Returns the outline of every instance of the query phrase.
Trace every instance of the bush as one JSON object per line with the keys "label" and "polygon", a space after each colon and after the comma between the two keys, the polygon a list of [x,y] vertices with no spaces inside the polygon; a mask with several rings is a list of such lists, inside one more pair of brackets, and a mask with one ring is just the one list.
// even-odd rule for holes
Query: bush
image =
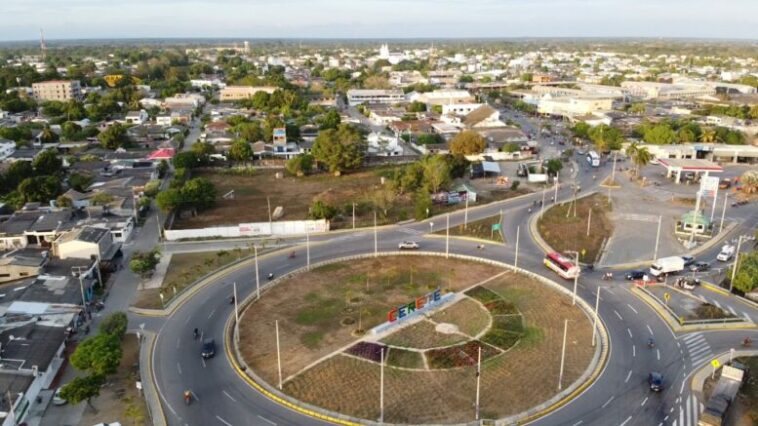
{"label": "bush", "polygon": [[430,196],[426,191],[421,191],[416,194],[414,202],[414,216],[416,220],[422,220],[427,218],[431,213],[432,207],[432,201]]}
{"label": "bush", "polygon": [[321,200],[317,201],[311,206],[309,216],[313,219],[324,219],[329,220],[333,218],[336,213],[336,209]]}
{"label": "bush", "polygon": [[104,318],[99,327],[100,334],[101,333],[117,336],[120,339],[122,339],[127,329],[128,320],[126,314],[122,312],[115,312]]}
{"label": "bush", "polygon": [[514,180],[511,184],[510,188],[512,191],[516,191],[519,187],[520,185],[520,181],[518,180]]}
{"label": "bush", "polygon": [[159,262],[160,258],[160,251],[156,248],[148,252],[135,252],[132,257],[129,263],[130,270],[135,273],[143,276],[153,271]]}

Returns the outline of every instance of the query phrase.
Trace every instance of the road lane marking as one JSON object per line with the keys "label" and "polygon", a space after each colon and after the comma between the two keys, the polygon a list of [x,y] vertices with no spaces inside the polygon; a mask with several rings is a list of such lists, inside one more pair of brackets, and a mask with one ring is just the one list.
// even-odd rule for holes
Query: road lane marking
{"label": "road lane marking", "polygon": [[231,400],[236,403],[237,401],[236,399],[231,396],[228,392],[224,390],[222,393]]}
{"label": "road lane marking", "polygon": [[728,306],[728,310],[735,316],[738,316],[735,310],[730,306],[729,308]]}
{"label": "road lane marking", "polygon": [[215,307],[210,313],[208,317],[209,320],[212,316],[213,316],[215,312]]}
{"label": "road lane marking", "polygon": [[222,418],[220,416],[216,415],[216,417],[219,421],[228,426],[232,426],[232,424],[226,421]]}
{"label": "road lane marking", "polygon": [[201,357],[201,361],[204,369],[205,367],[206,369],[206,363],[205,358]]}
{"label": "road lane marking", "polygon": [[631,369],[628,373],[628,374],[625,380],[625,383],[629,383],[627,382],[629,381],[632,374],[632,370]]}
{"label": "road lane marking", "polygon": [[182,374],[182,370],[179,363],[177,362],[176,366],[177,366],[178,373],[181,375]]}
{"label": "road lane marking", "polygon": [[636,345],[634,345],[632,346],[633,352],[633,357],[636,357]]}
{"label": "road lane marking", "polygon": [[698,408],[698,402],[697,397],[693,394],[692,396],[691,394],[692,404],[692,414],[693,424],[697,424],[699,415]]}
{"label": "road lane marking", "polygon": [[715,300],[713,300],[713,304],[715,304],[719,309],[723,309],[719,302]]}
{"label": "road lane marking", "polygon": [[686,425],[684,418],[684,412],[682,408],[680,406],[679,413],[679,424],[684,426],[685,425]]}
{"label": "road lane marking", "polygon": [[623,320],[623,318],[615,309],[614,311],[615,315],[621,320]]}
{"label": "road lane marking", "polygon": [[581,420],[577,422],[572,425],[573,426],[577,426],[583,423],[583,420]]}
{"label": "road lane marking", "polygon": [[276,423],[260,415],[258,415],[256,416],[268,423],[275,426],[277,425]]}
{"label": "road lane marking", "polygon": [[623,426],[627,424],[632,418],[631,414],[625,421],[620,424],[620,426]]}
{"label": "road lane marking", "polygon": [[633,338],[632,332],[631,332],[630,328],[627,328],[628,333],[630,338]]}
{"label": "road lane marking", "polygon": [[615,397],[616,396],[611,396],[601,407],[601,408],[605,408]]}
{"label": "road lane marking", "polygon": [[638,314],[638,311],[633,307],[629,304],[626,305],[636,314]]}
{"label": "road lane marking", "polygon": [[191,318],[189,315],[184,322],[185,326],[190,320]]}
{"label": "road lane marking", "polygon": [[655,335],[654,334],[650,326],[648,325],[646,325],[646,326],[648,330],[651,335]]}
{"label": "road lane marking", "polygon": [[680,388],[680,396],[683,392],[683,391],[685,384],[686,381],[684,380],[683,379],[682,384]]}
{"label": "road lane marking", "polygon": [[690,423],[691,417],[691,399],[687,397],[686,402],[685,415],[687,423],[688,424]]}
{"label": "road lane marking", "polygon": [[659,362],[661,358],[660,355],[660,350],[658,349],[656,349],[657,355],[657,359]]}
{"label": "road lane marking", "polygon": [[642,401],[641,406],[644,406],[648,400],[649,398],[647,397]]}

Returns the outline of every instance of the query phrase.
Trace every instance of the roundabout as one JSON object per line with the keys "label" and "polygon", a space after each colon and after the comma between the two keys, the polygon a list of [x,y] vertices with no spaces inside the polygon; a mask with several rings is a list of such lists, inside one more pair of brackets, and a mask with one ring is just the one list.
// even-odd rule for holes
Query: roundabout
{"label": "roundabout", "polygon": [[[592,346],[592,311],[583,302],[573,306],[570,294],[557,284],[489,260],[402,252],[337,259],[299,270],[272,283],[261,296],[251,295],[241,309],[238,339],[235,335],[232,351],[250,380],[296,405],[331,417],[366,423],[383,419],[385,423],[419,424],[428,423],[463,423],[478,419],[525,418],[529,409],[544,404],[563,390],[571,391],[581,385],[598,363],[601,345]],[[565,324],[569,324],[565,363],[560,365]],[[477,393],[481,396],[477,412]]]}

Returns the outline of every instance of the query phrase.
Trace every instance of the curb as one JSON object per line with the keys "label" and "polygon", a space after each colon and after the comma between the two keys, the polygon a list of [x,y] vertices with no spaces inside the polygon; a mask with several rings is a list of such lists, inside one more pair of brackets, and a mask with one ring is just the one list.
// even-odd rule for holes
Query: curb
{"label": "curb", "polygon": [[[147,341],[148,345],[143,345],[140,341],[140,374],[148,379],[142,382],[147,385],[142,387],[149,415],[153,425],[158,426],[162,426],[167,425],[167,421],[157,390],[152,361],[152,355],[157,341],[155,332],[150,331],[139,331],[137,335],[142,334]],[[146,362],[142,362],[143,355],[146,358]]]}
{"label": "curb", "polygon": [[[242,367],[238,346],[231,343],[235,340],[234,316],[230,315],[225,326],[225,350],[233,368],[242,379],[257,391],[273,401],[291,410],[307,416],[341,425],[357,426],[362,424],[379,425],[370,420],[351,417],[317,407],[301,402],[282,393],[266,382],[257,377],[254,372],[248,372],[248,366]],[[523,424],[533,421],[550,413],[567,404],[592,385],[606,367],[610,349],[609,336],[602,320],[598,317],[598,336],[599,344],[596,348],[592,361],[583,374],[566,388],[563,395],[559,394],[537,406],[551,404],[533,414],[528,411],[493,421],[497,425]],[[394,256],[399,255],[449,257],[443,252],[418,252],[390,251],[349,256],[323,261],[295,270],[272,281],[262,288],[262,292],[293,275],[328,264],[362,258],[370,258],[378,256]],[[489,264],[524,274],[542,283],[564,295],[570,296],[571,292],[555,282],[532,272],[498,261],[466,255],[450,254],[454,258]],[[595,312],[583,299],[577,298],[578,303],[591,323]],[[241,303],[242,316],[257,298],[254,292]],[[480,425],[480,422],[462,423],[469,425]],[[551,403],[556,397],[561,399]]]}
{"label": "curb", "polygon": [[[462,240],[487,244],[502,246],[506,245],[506,242],[501,242],[473,237],[467,236],[463,236],[451,235],[450,239]],[[426,233],[428,234],[424,234],[424,238],[443,239],[447,236],[436,234],[430,234]]]}
{"label": "curb", "polygon": [[712,292],[713,292],[727,296],[730,296],[730,292],[720,287],[710,283],[703,281],[701,281],[701,286],[706,289]]}
{"label": "curb", "polygon": [[[692,391],[698,393],[702,397],[702,393],[705,379],[713,372],[712,367],[706,365],[695,371],[693,375],[690,387]],[[758,356],[758,350],[735,350],[733,354],[734,358],[745,357]],[[718,355],[714,355],[713,359],[717,359],[723,365],[727,365],[730,356],[730,352],[726,352]]]}

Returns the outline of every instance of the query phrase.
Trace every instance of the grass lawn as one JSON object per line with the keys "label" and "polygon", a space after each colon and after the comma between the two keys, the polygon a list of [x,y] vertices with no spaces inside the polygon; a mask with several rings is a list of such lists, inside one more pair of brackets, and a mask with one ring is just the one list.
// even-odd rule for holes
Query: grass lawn
{"label": "grass lawn", "polygon": [[[309,208],[317,201],[324,202],[338,210],[331,222],[331,229],[352,228],[353,202],[356,206],[356,227],[373,226],[376,194],[380,189],[389,187],[389,179],[394,170],[405,166],[381,166],[339,176],[324,173],[300,177],[291,176],[282,170],[257,169],[247,174],[235,174],[223,169],[196,171],[193,176],[208,178],[215,186],[219,195],[215,206],[192,217],[176,218],[172,229],[187,229],[268,221],[268,202],[272,212],[280,205],[283,209],[283,216],[278,220],[303,220],[308,218]],[[384,208],[378,208],[377,223],[383,225],[414,218],[414,202],[410,194],[392,196],[385,213]],[[521,188],[515,191],[507,189],[480,192],[478,205],[506,199],[530,192],[527,188]],[[430,215],[435,215],[464,208],[464,203],[454,205],[433,205]],[[221,196],[233,190],[235,199],[225,199]],[[277,179],[277,173],[284,175]]]}
{"label": "grass lawn", "polygon": [[[165,303],[168,304],[173,297],[175,288],[177,295],[184,289],[194,284],[197,279],[236,260],[253,254],[253,250],[245,249],[238,249],[229,251],[222,250],[218,251],[190,253],[180,253],[172,255],[167,271],[162,283],[161,289],[151,289],[139,291],[134,306],[139,308],[154,309],[162,308],[159,294],[162,290],[165,297]],[[258,250],[259,256],[266,251]]]}
{"label": "grass lawn", "polygon": [[[594,263],[598,257],[603,241],[612,235],[613,226],[607,213],[611,212],[611,207],[606,196],[596,194],[578,199],[576,203],[576,217],[574,211],[573,203],[567,202],[551,207],[545,211],[543,217],[538,220],[538,229],[541,236],[550,247],[559,252],[578,251],[583,262]],[[590,208],[592,212],[589,237],[586,233]],[[570,207],[572,212],[566,216]]]}
{"label": "grass lawn", "polygon": [[[504,243],[503,235],[501,230],[492,231],[492,225],[497,224],[501,222],[501,215],[497,215],[474,221],[470,221],[464,228],[463,224],[456,226],[450,227],[450,236],[464,236]],[[446,235],[445,230],[434,232],[438,235]]]}
{"label": "grass lawn", "polygon": [[[101,388],[99,397],[94,397],[92,401],[98,412],[94,412],[88,408],[84,410],[80,424],[100,424],[104,422],[112,422],[116,419],[121,419],[122,423],[138,426],[149,424],[149,416],[144,399],[138,392],[135,386],[136,381],[140,380],[139,375],[139,343],[134,334],[126,334],[122,343],[123,356],[117,371],[113,376],[109,376],[108,381],[113,385]],[[129,419],[129,423],[123,423],[124,419]]]}

